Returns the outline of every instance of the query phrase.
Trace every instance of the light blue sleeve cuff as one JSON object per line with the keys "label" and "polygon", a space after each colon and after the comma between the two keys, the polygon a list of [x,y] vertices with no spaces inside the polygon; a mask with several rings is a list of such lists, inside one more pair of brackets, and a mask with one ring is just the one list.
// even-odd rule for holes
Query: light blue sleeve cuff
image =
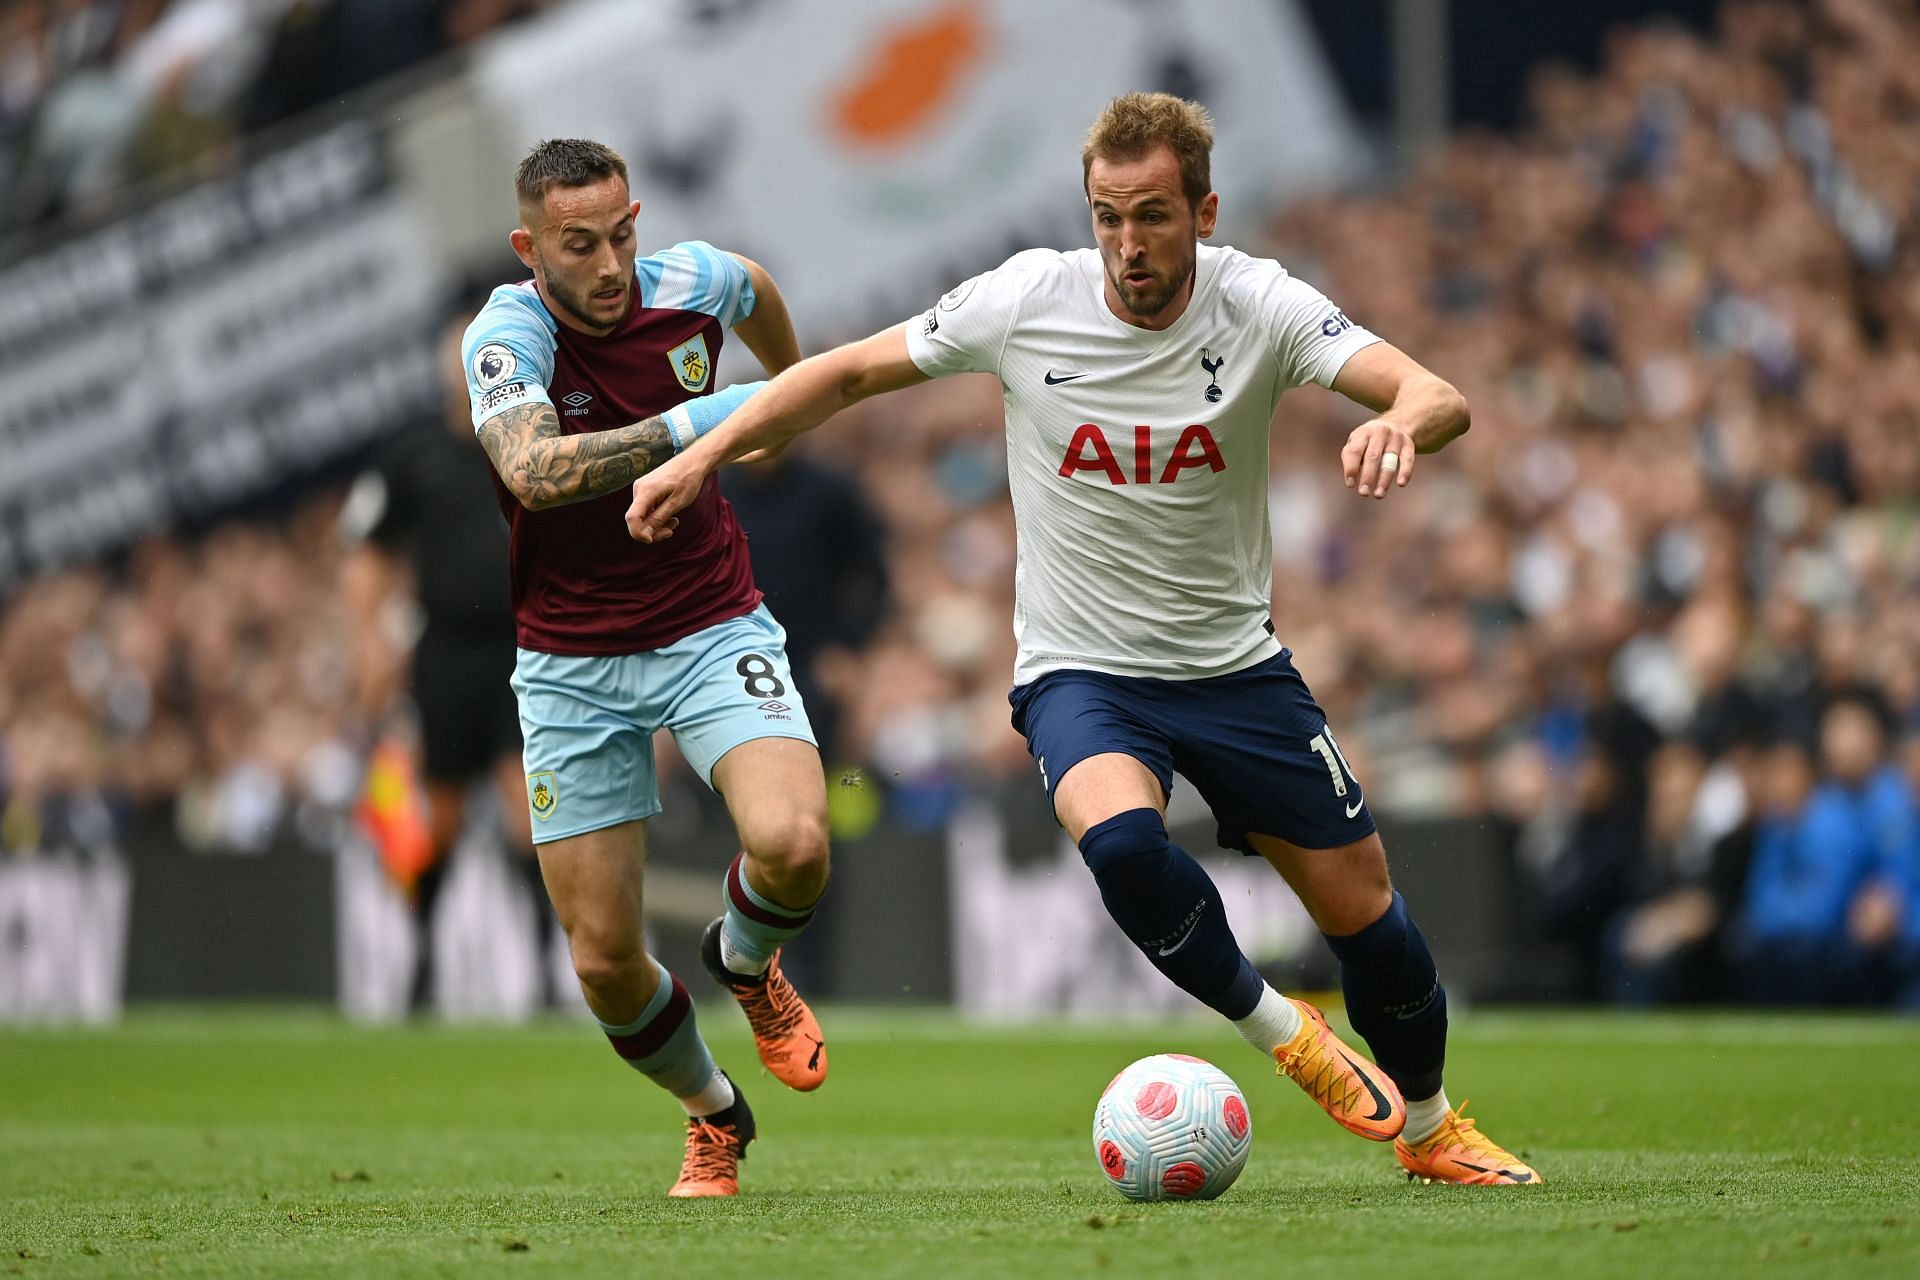
{"label": "light blue sleeve cuff", "polygon": [[732,385],[712,394],[687,401],[667,411],[662,417],[675,444],[676,452],[683,451],[720,424],[756,392],[766,385],[765,380]]}

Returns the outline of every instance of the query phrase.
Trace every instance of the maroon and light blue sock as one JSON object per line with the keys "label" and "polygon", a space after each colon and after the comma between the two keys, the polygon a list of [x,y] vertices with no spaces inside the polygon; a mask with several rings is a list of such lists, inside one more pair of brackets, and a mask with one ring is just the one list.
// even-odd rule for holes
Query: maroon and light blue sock
{"label": "maroon and light blue sock", "polygon": [[798,909],[777,904],[753,889],[745,876],[746,858],[744,853],[736,856],[725,875],[726,913],[720,936],[721,963],[730,972],[747,978],[765,972],[779,946],[802,932],[812,919],[818,902]]}
{"label": "maroon and light blue sock", "polygon": [[654,960],[660,979],[658,990],[638,1018],[625,1025],[600,1024],[614,1050],[623,1060],[681,1101],[690,1115],[710,1115],[732,1104],[733,1090],[725,1075],[719,1071],[700,1033],[690,994],[680,981]]}

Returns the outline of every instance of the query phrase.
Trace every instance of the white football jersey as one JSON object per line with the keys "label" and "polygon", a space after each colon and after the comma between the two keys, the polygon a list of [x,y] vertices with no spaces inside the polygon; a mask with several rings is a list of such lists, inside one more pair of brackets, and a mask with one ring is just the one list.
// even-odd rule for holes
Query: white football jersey
{"label": "white football jersey", "polygon": [[1272,555],[1268,508],[1270,427],[1281,394],[1305,382],[1329,386],[1349,356],[1379,339],[1349,321],[1325,296],[1272,261],[1201,244],[1191,302],[1177,322],[1157,333],[1127,324],[1108,310],[1098,250],[1031,250],[961,284],[905,329],[911,359],[927,375],[991,371],[1003,383],[1010,484],[1018,531],[1014,627],[1019,649],[1015,685],[1066,666],[1134,677],[1189,679],[1234,673],[1280,651],[1271,626]]}

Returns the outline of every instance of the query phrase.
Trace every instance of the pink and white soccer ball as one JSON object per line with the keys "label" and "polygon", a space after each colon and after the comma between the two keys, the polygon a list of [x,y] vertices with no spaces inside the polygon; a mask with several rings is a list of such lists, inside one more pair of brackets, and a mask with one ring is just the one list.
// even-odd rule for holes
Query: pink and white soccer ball
{"label": "pink and white soccer ball", "polygon": [[1095,1154],[1108,1181],[1126,1199],[1137,1201],[1213,1199],[1232,1185],[1246,1164],[1251,1144],[1251,1121],[1245,1098],[1230,1076],[1201,1058],[1180,1054],[1163,1054],[1140,1059],[1113,1077],[1096,1108],[1092,1133]]}

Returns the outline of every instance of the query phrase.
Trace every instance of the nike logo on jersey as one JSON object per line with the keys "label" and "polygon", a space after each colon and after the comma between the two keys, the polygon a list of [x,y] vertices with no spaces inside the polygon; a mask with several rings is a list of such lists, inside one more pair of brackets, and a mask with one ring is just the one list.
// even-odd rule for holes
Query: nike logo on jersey
{"label": "nike logo on jersey", "polygon": [[1348,819],[1354,818],[1360,811],[1365,800],[1360,800],[1345,808],[1345,814]]}
{"label": "nike logo on jersey", "polygon": [[1084,373],[1072,373],[1056,377],[1050,368],[1045,375],[1044,380],[1047,385],[1060,385],[1088,375]]}

